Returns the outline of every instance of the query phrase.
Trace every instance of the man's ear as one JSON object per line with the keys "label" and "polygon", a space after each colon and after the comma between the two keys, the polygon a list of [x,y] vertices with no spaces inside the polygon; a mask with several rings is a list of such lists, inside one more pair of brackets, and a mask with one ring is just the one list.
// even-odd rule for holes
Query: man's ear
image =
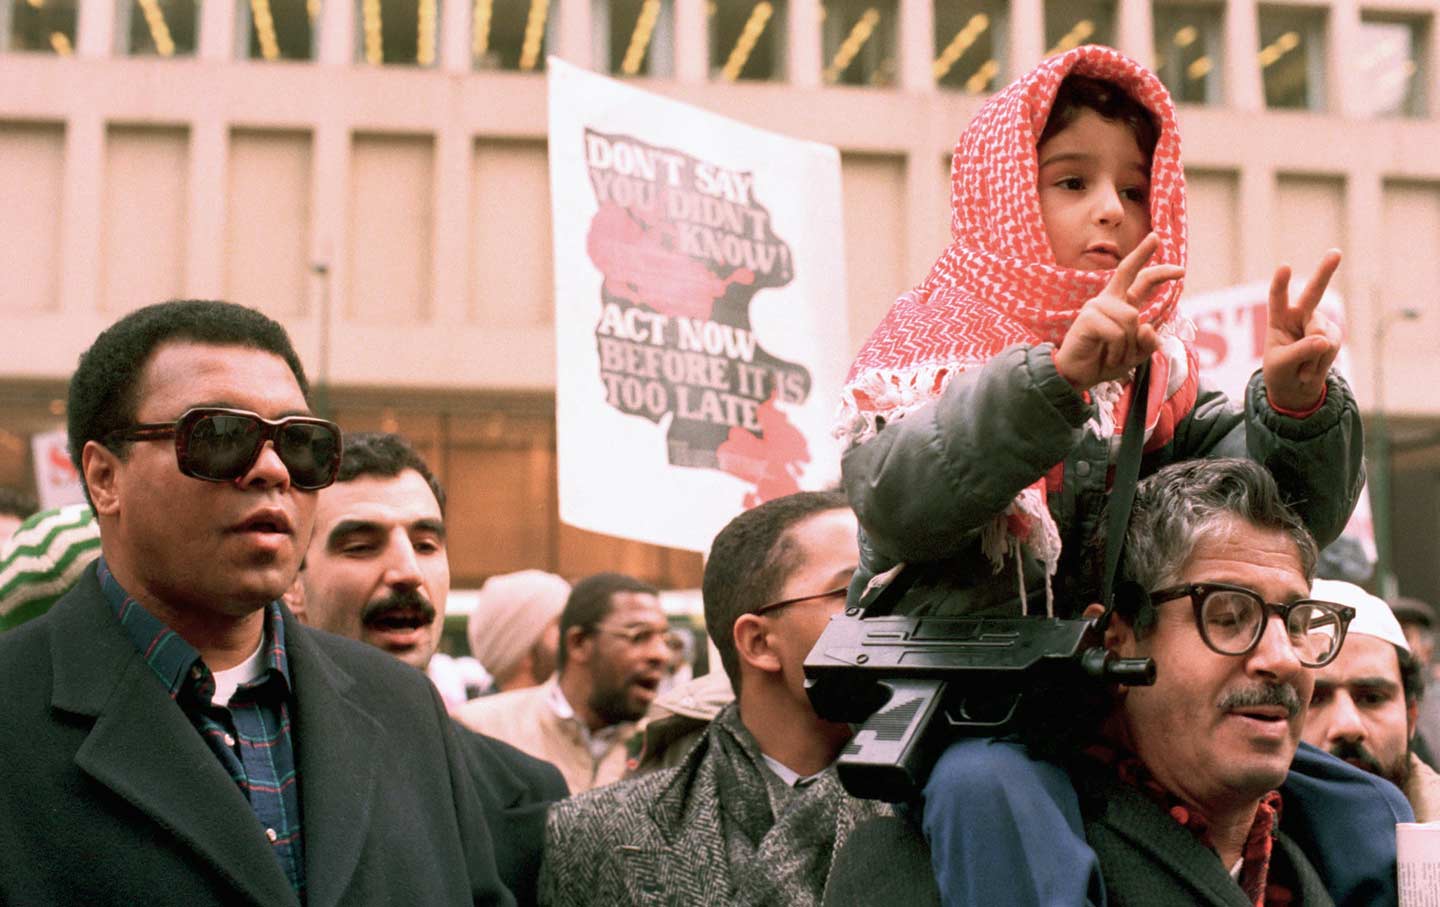
{"label": "man's ear", "polygon": [[[1105,627],[1102,643],[1106,649],[1117,652],[1123,632],[1117,632],[1117,624],[1125,624],[1123,633],[1131,633],[1130,627],[1118,613],[1112,612],[1108,622]],[[1097,602],[1089,604],[1083,611],[1082,616],[1087,619],[1097,620],[1105,614],[1105,606]]]}
{"label": "man's ear", "polygon": [[781,659],[770,643],[765,617],[746,613],[737,619],[732,630],[735,647],[740,660],[761,671],[776,673],[781,671]]}
{"label": "man's ear", "polygon": [[115,516],[119,511],[119,485],[121,461],[113,451],[92,440],[87,442],[82,450],[81,467],[94,511],[99,516]]}
{"label": "man's ear", "polygon": [[[1122,657],[1129,657],[1134,655],[1136,651],[1136,637],[1131,619],[1124,617],[1117,611],[1112,611],[1109,621],[1104,631],[1103,644],[1106,649]],[[1098,605],[1091,605],[1085,610],[1088,617],[1092,608],[1100,608],[1103,613],[1103,607]]]}
{"label": "man's ear", "polygon": [[588,663],[591,653],[591,641],[594,635],[586,632],[583,627],[573,626],[566,631],[565,642],[567,664],[572,663]]}
{"label": "man's ear", "polygon": [[1406,703],[1407,741],[1413,741],[1417,728],[1418,715],[1420,703],[1418,699],[1409,699]]}

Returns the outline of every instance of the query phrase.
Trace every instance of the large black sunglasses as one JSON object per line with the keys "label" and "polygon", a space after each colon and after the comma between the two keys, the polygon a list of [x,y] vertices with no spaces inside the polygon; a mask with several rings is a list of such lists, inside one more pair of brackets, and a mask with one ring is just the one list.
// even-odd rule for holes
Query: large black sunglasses
{"label": "large black sunglasses", "polygon": [[1280,617],[1286,628],[1290,643],[1302,665],[1313,668],[1325,666],[1339,654],[1349,623],[1357,613],[1352,607],[1307,598],[1287,603],[1268,603],[1257,593],[1244,587],[1221,583],[1191,583],[1150,592],[1151,603],[1157,604],[1187,596],[1192,600],[1196,625],[1205,644],[1220,655],[1246,655],[1260,643],[1272,613]]}
{"label": "large black sunglasses", "polygon": [[217,407],[199,407],[188,410],[175,422],[138,424],[106,434],[106,446],[120,442],[174,439],[178,466],[182,474],[205,481],[230,482],[245,476],[254,466],[267,442],[273,442],[276,453],[289,472],[291,485],[301,490],[318,490],[334,483],[341,459],[342,439],[340,428],[330,421],[308,416],[292,416],[271,421],[249,411]]}

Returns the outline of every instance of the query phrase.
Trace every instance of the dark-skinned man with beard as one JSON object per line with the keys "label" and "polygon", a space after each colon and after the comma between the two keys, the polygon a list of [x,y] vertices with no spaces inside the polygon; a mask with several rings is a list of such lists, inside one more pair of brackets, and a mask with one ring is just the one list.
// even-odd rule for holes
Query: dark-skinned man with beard
{"label": "dark-skinned man with beard", "polygon": [[[450,583],[444,516],[445,491],[418,453],[398,434],[358,434],[346,436],[337,481],[317,495],[315,526],[299,576],[304,593],[306,622],[315,627],[370,644],[423,671],[440,638]],[[504,743],[456,725],[456,729],[495,844],[496,863],[502,880],[522,904],[532,903],[548,804],[567,795],[563,781],[555,768]]]}
{"label": "dark-skinned man with beard", "polygon": [[626,767],[626,743],[654,697],[671,654],[666,639],[669,627],[655,589],[640,580],[617,573],[601,573],[582,580],[574,586],[561,615],[557,673],[542,685],[473,700],[458,711],[458,718],[473,730],[494,736],[559,767],[573,794],[621,779]]}
{"label": "dark-skinned man with beard", "polygon": [[1440,820],[1440,776],[1420,759],[1412,749],[1424,685],[1423,672],[1394,613],[1386,602],[1349,583],[1316,579],[1313,594],[1351,606],[1357,613],[1348,630],[1345,647],[1332,662],[1317,672],[1302,739],[1401,788],[1420,822]]}

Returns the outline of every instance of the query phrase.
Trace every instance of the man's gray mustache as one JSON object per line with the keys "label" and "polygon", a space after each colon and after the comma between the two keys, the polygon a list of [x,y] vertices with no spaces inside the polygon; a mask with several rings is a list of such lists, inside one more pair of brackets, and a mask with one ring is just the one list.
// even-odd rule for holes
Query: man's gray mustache
{"label": "man's gray mustache", "polygon": [[1218,706],[1222,711],[1230,711],[1234,709],[1261,706],[1278,706],[1286,709],[1288,717],[1293,718],[1299,714],[1302,705],[1298,693],[1290,683],[1269,684],[1233,690],[1225,694],[1219,701]]}

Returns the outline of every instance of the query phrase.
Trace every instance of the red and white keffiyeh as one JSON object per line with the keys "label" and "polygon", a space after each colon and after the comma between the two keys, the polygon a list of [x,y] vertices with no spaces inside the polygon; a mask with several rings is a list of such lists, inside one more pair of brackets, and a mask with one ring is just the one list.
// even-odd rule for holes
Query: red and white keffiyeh
{"label": "red and white keffiyeh", "polygon": [[[844,388],[837,434],[853,444],[868,439],[885,423],[906,415],[940,394],[955,375],[983,364],[1013,343],[1060,343],[1086,301],[1103,291],[1114,271],[1081,271],[1057,266],[1049,243],[1039,205],[1037,146],[1061,81],[1071,73],[1115,82],[1152,113],[1160,130],[1151,165],[1149,199],[1152,226],[1160,245],[1150,264],[1186,264],[1185,191],[1178,130],[1169,93],[1156,75],[1114,49],[1089,44],[1050,59],[986,101],[957,142],[952,166],[952,240],[921,284],[901,296],[863,346],[852,365]],[[1146,422],[1147,450],[1165,445],[1196,399],[1198,366],[1190,346],[1194,328],[1177,312],[1182,281],[1168,282],[1141,311],[1141,319],[1155,326],[1162,346],[1154,356]],[[1021,541],[1053,571],[1059,556],[1059,535],[1046,504],[1044,479],[1023,491],[986,535],[986,549],[998,567],[1012,539]],[[1113,458],[1132,393],[1130,381],[1101,383],[1090,391],[1098,412],[1086,429],[1110,441]]]}

